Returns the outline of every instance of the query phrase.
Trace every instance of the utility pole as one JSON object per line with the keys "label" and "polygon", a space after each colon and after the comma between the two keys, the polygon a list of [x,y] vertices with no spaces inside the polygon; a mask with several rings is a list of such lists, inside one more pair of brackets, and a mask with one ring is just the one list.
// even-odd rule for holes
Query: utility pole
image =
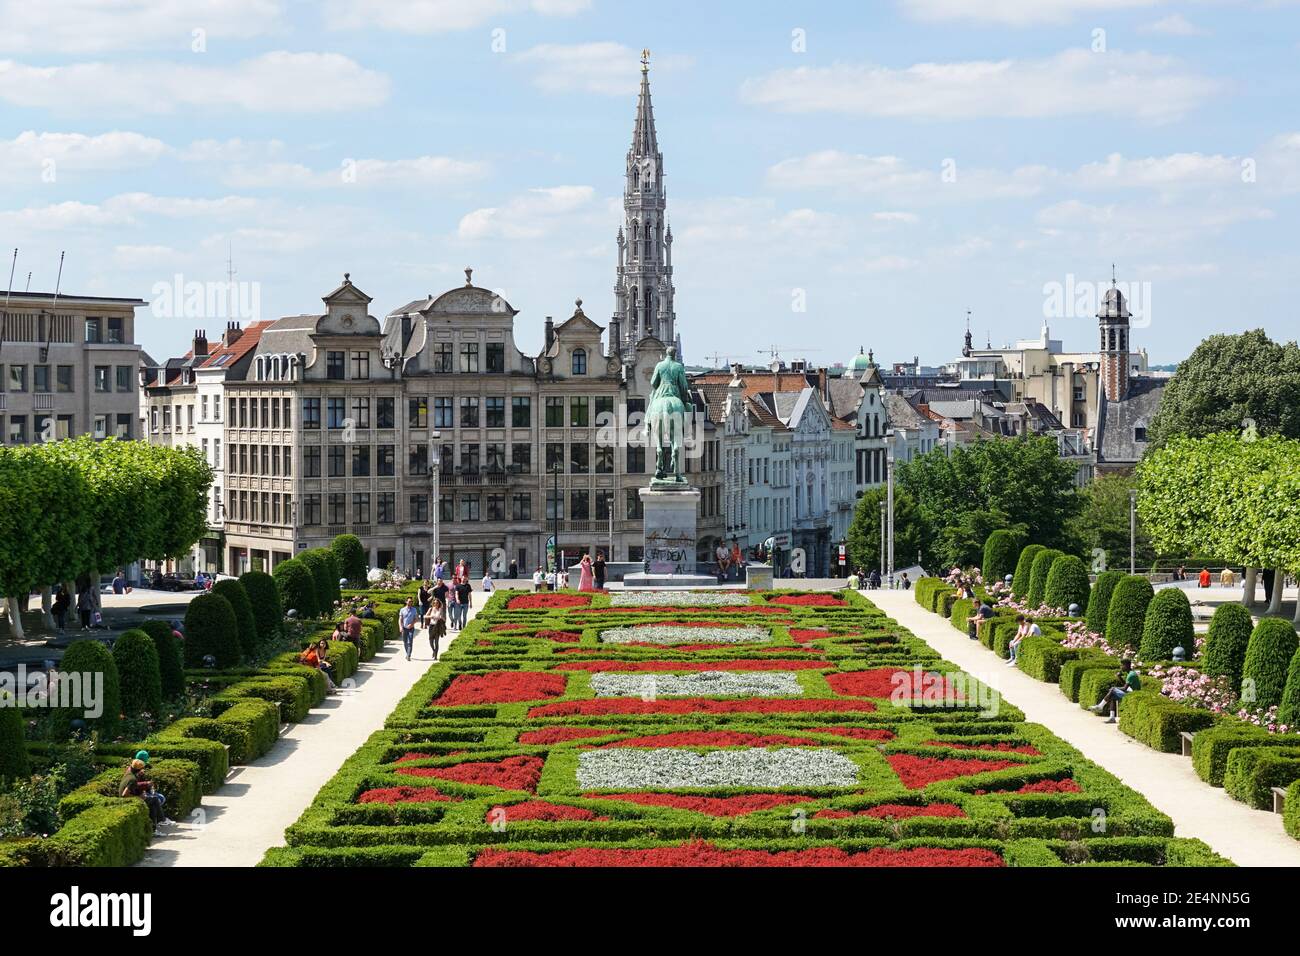
{"label": "utility pole", "polygon": [[894,453],[891,441],[890,447],[887,452],[887,488],[888,522],[887,558],[888,574],[888,587],[892,590],[894,586],[894,544],[895,540],[894,511]]}
{"label": "utility pole", "polygon": [[431,570],[439,557],[441,509],[440,493],[441,449],[439,442],[441,438],[440,430],[431,432],[429,458],[431,496],[430,505],[431,513],[430,553],[427,558],[428,562],[427,568]]}
{"label": "utility pole", "polygon": [[1130,489],[1129,495],[1130,499],[1130,574],[1136,574],[1136,503],[1138,493],[1136,489]]}
{"label": "utility pole", "polygon": [[880,552],[879,569],[883,572],[886,567],[886,538],[887,506],[885,501],[880,502]]}

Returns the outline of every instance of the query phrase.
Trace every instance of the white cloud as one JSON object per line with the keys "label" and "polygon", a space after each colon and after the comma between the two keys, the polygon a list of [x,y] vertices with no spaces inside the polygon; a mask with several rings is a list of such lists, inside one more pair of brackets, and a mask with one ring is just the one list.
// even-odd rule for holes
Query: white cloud
{"label": "white cloud", "polygon": [[483,178],[487,168],[485,163],[440,156],[422,156],[413,158],[393,160],[342,158],[335,168],[318,170],[296,162],[275,162],[233,165],[222,174],[222,183],[234,188],[320,189],[344,186],[387,188],[437,188],[461,185]]}
{"label": "white cloud", "polygon": [[535,188],[510,200],[502,206],[479,208],[464,215],[459,222],[457,233],[460,239],[475,240],[494,238],[517,239],[540,239],[552,234],[563,217],[588,209],[593,205],[594,189],[589,186],[559,186],[547,188]]}
{"label": "white cloud", "polygon": [[863,270],[870,273],[897,272],[912,269],[919,264],[918,260],[900,255],[885,255],[871,258],[860,264]]}
{"label": "white cloud", "polygon": [[63,170],[107,171],[138,168],[150,165],[170,151],[162,141],[133,132],[115,131],[92,136],[79,133],[37,132],[30,130],[21,133],[12,140],[0,141],[0,174],[8,179],[21,181],[38,178],[47,163],[53,162],[56,175]]}
{"label": "white cloud", "polygon": [[326,25],[335,30],[355,30],[375,27],[412,34],[432,34],[459,31],[481,26],[508,15],[528,11],[545,16],[572,16],[589,8],[592,0],[407,0],[401,3],[390,0],[331,0],[326,9]]}
{"label": "white cloud", "polygon": [[[950,167],[937,163],[930,169],[918,168],[895,156],[874,156],[825,150],[780,161],[768,169],[766,180],[771,187],[785,189],[805,189],[824,188],[866,195],[902,196],[913,202],[932,202],[948,200],[986,200],[996,198],[1022,198],[1037,195],[1056,173],[1043,166],[1024,166],[1008,172],[985,169],[967,169],[959,164]],[[955,178],[945,178],[945,171],[955,173]]]}
{"label": "white cloud", "polygon": [[[636,94],[640,83],[640,52],[616,42],[603,41],[570,45],[542,44],[520,53],[514,58],[519,62],[535,67],[534,85],[548,93],[577,91],[620,96]],[[672,54],[653,56],[652,70],[671,72],[687,68],[692,61],[689,56]]]}
{"label": "white cloud", "polygon": [[1066,23],[1084,14],[1094,15],[1159,5],[1164,0],[975,0],[898,0],[902,9],[914,18],[931,21],[961,20],[991,22],[1014,26]]}
{"label": "white cloud", "polygon": [[1127,158],[1118,153],[1112,153],[1104,161],[1086,164],[1072,174],[1071,181],[1081,186],[1091,188],[1138,187],[1168,188],[1173,187],[1199,187],[1238,184],[1242,182],[1242,160],[1238,157],[1192,153],[1177,153],[1159,157]]}
{"label": "white cloud", "polygon": [[803,67],[778,71],[743,82],[740,95],[747,102],[789,112],[831,112],[851,115],[934,119],[1035,118],[1079,115],[1111,115],[1153,121],[1172,120],[1184,115],[1220,89],[1219,82],[1187,70],[1174,58],[1142,52],[1097,54],[1086,50],[1067,50],[1045,59],[919,63],[901,70],[870,64],[838,63],[828,67]]}
{"label": "white cloud", "polygon": [[913,213],[898,211],[879,211],[872,214],[873,220],[880,222],[892,223],[913,224],[919,222],[920,217]]}
{"label": "white cloud", "polygon": [[41,68],[8,60],[0,62],[0,99],[15,106],[79,113],[166,113],[182,108],[237,108],[255,112],[334,112],[374,107],[387,99],[390,85],[387,76],[364,68],[346,56],[330,53],[295,53],[277,50],[230,66],[208,66],[174,62],[86,63]]}
{"label": "white cloud", "polygon": [[1145,33],[1185,37],[1210,35],[1209,31],[1196,26],[1180,14],[1173,14],[1139,28],[1139,32]]}
{"label": "white cloud", "polygon": [[1236,225],[1273,219],[1275,215],[1271,209],[1249,205],[1216,204],[1196,207],[1186,205],[1126,203],[1093,204],[1076,199],[1069,199],[1047,206],[1038,213],[1037,218],[1042,234],[1058,240],[1085,241],[1098,247],[1123,251],[1130,255],[1158,246],[1171,246],[1187,242],[1204,243],[1208,235],[1221,233]]}
{"label": "white cloud", "polygon": [[159,196],[147,193],[135,192],[115,195],[98,204],[69,201],[28,207],[0,212],[0,225],[18,232],[34,232],[93,227],[121,228],[141,225],[154,219],[192,220],[204,223],[246,219],[265,212],[258,201],[244,197],[196,198]]}
{"label": "white cloud", "polygon": [[59,0],[45,3],[38,0],[0,0],[0,51],[25,54],[38,53],[93,54],[119,50],[168,48],[188,54],[192,51],[195,30],[203,30],[206,40],[245,39],[269,34],[284,28],[282,0],[85,0]]}

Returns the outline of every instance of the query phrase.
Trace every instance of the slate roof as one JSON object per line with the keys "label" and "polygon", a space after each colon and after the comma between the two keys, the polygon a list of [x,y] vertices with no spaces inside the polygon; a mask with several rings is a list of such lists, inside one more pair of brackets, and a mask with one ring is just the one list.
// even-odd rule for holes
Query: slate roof
{"label": "slate roof", "polygon": [[1107,401],[1103,390],[1099,409],[1096,448],[1099,463],[1120,464],[1134,464],[1142,458],[1148,442],[1135,440],[1134,429],[1140,424],[1149,429],[1161,401],[1168,378],[1134,376],[1129,379],[1129,392],[1123,400],[1116,402]]}
{"label": "slate roof", "polygon": [[884,401],[891,425],[903,428],[915,429],[924,427],[928,419],[923,415],[901,395],[894,392],[887,392],[884,397]]}

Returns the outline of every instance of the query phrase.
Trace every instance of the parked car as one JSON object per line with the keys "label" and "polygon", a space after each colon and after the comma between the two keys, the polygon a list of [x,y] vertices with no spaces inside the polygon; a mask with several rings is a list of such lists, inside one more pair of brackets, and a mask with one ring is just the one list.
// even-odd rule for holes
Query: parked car
{"label": "parked car", "polygon": [[161,581],[157,583],[151,581],[149,586],[162,590],[175,592],[196,590],[198,587],[193,576],[182,575],[174,573],[170,573],[162,576]]}

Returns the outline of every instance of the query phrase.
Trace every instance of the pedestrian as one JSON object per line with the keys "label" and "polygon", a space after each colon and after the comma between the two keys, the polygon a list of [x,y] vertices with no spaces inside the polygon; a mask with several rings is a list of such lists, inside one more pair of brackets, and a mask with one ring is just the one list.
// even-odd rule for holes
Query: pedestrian
{"label": "pedestrian", "polygon": [[408,597],[404,607],[399,613],[399,623],[407,661],[411,659],[415,629],[422,617],[422,613],[415,605],[415,599]]}
{"label": "pedestrian", "polygon": [[466,571],[464,578],[456,583],[450,592],[455,596],[457,610],[454,626],[459,630],[466,626],[472,599],[472,586],[468,577],[468,567]]}
{"label": "pedestrian", "polygon": [[591,591],[595,589],[594,576],[591,558],[589,554],[583,554],[580,564],[579,591]]}
{"label": "pedestrian", "polygon": [[119,569],[112,580],[112,590],[115,595],[123,595],[126,591],[126,583],[123,570]]}
{"label": "pedestrian", "polygon": [[509,563],[509,569],[508,576],[511,581],[518,579],[518,563],[516,559],[512,559]]}
{"label": "pedestrian", "polygon": [[539,592],[543,590],[545,582],[545,574],[542,567],[538,565],[532,577],[535,592]]}
{"label": "pedestrian", "polygon": [[730,551],[730,566],[735,572],[737,579],[739,579],[741,574],[743,563],[743,556],[737,540],[733,538]]}
{"label": "pedestrian", "polygon": [[327,660],[328,642],[323,639],[321,641],[310,644],[300,656],[300,663],[321,671],[325,678],[327,687],[327,693],[331,695],[336,694],[336,684],[334,680],[334,666]]}
{"label": "pedestrian", "polygon": [[486,571],[481,582],[481,586],[484,592],[489,593],[493,592],[495,588],[495,584],[490,571]]}
{"label": "pedestrian", "polygon": [[910,590],[912,586],[912,583],[909,578],[907,573],[903,572],[901,576],[901,585],[904,590]]}
{"label": "pedestrian", "polygon": [[1220,575],[1220,585],[1224,587],[1232,587],[1236,585],[1235,573],[1231,567],[1225,566]]}
{"label": "pedestrian", "polygon": [[556,590],[557,580],[558,580],[556,572],[552,569],[548,569],[545,575],[545,584],[547,592]]}
{"label": "pedestrian", "polygon": [[1117,722],[1118,707],[1121,700],[1128,694],[1141,689],[1141,680],[1139,675],[1129,659],[1123,659],[1113,685],[1098,704],[1094,705],[1089,709],[1100,715],[1108,712],[1110,716],[1106,723],[1113,724]]}
{"label": "pedestrian", "polygon": [[1016,619],[1017,623],[1017,631],[1008,645],[1009,658],[1006,666],[1016,666],[1018,661],[1018,651],[1024,639],[1029,636],[1041,636],[1042,632],[1038,625],[1023,614],[1019,614]]}
{"label": "pedestrian", "polygon": [[431,582],[426,580],[422,582],[417,592],[417,601],[416,601],[421,618],[426,615],[432,599],[432,591]]}
{"label": "pedestrian", "polygon": [[[450,587],[445,580],[437,580],[432,589],[432,600],[436,600],[445,607],[448,600],[448,594]],[[426,607],[426,614],[428,609]]]}
{"label": "pedestrian", "polygon": [[447,608],[436,596],[430,608],[426,623],[428,630],[428,637],[434,661],[438,659],[439,652],[439,643],[447,628]]}
{"label": "pedestrian", "polygon": [[715,556],[717,568],[717,577],[719,583],[725,583],[728,577],[730,560],[730,552],[723,542],[720,541],[715,551]]}
{"label": "pedestrian", "polygon": [[355,645],[360,656],[362,648],[363,621],[354,610],[344,621],[341,626],[345,640]]}
{"label": "pedestrian", "polygon": [[1198,583],[1200,588],[1209,588],[1211,585],[1211,575],[1208,569],[1203,567],[1200,572],[1198,578]]}
{"label": "pedestrian", "polygon": [[59,633],[64,633],[66,625],[67,614],[71,606],[71,598],[66,588],[60,585],[51,610]]}
{"label": "pedestrian", "polygon": [[592,566],[595,582],[596,589],[603,590],[606,585],[606,573],[607,571],[605,558],[603,552],[597,552],[597,556]]}
{"label": "pedestrian", "polygon": [[80,618],[82,630],[89,630],[91,626],[92,616],[95,609],[95,603],[89,584],[79,595],[77,603],[77,607]]}

